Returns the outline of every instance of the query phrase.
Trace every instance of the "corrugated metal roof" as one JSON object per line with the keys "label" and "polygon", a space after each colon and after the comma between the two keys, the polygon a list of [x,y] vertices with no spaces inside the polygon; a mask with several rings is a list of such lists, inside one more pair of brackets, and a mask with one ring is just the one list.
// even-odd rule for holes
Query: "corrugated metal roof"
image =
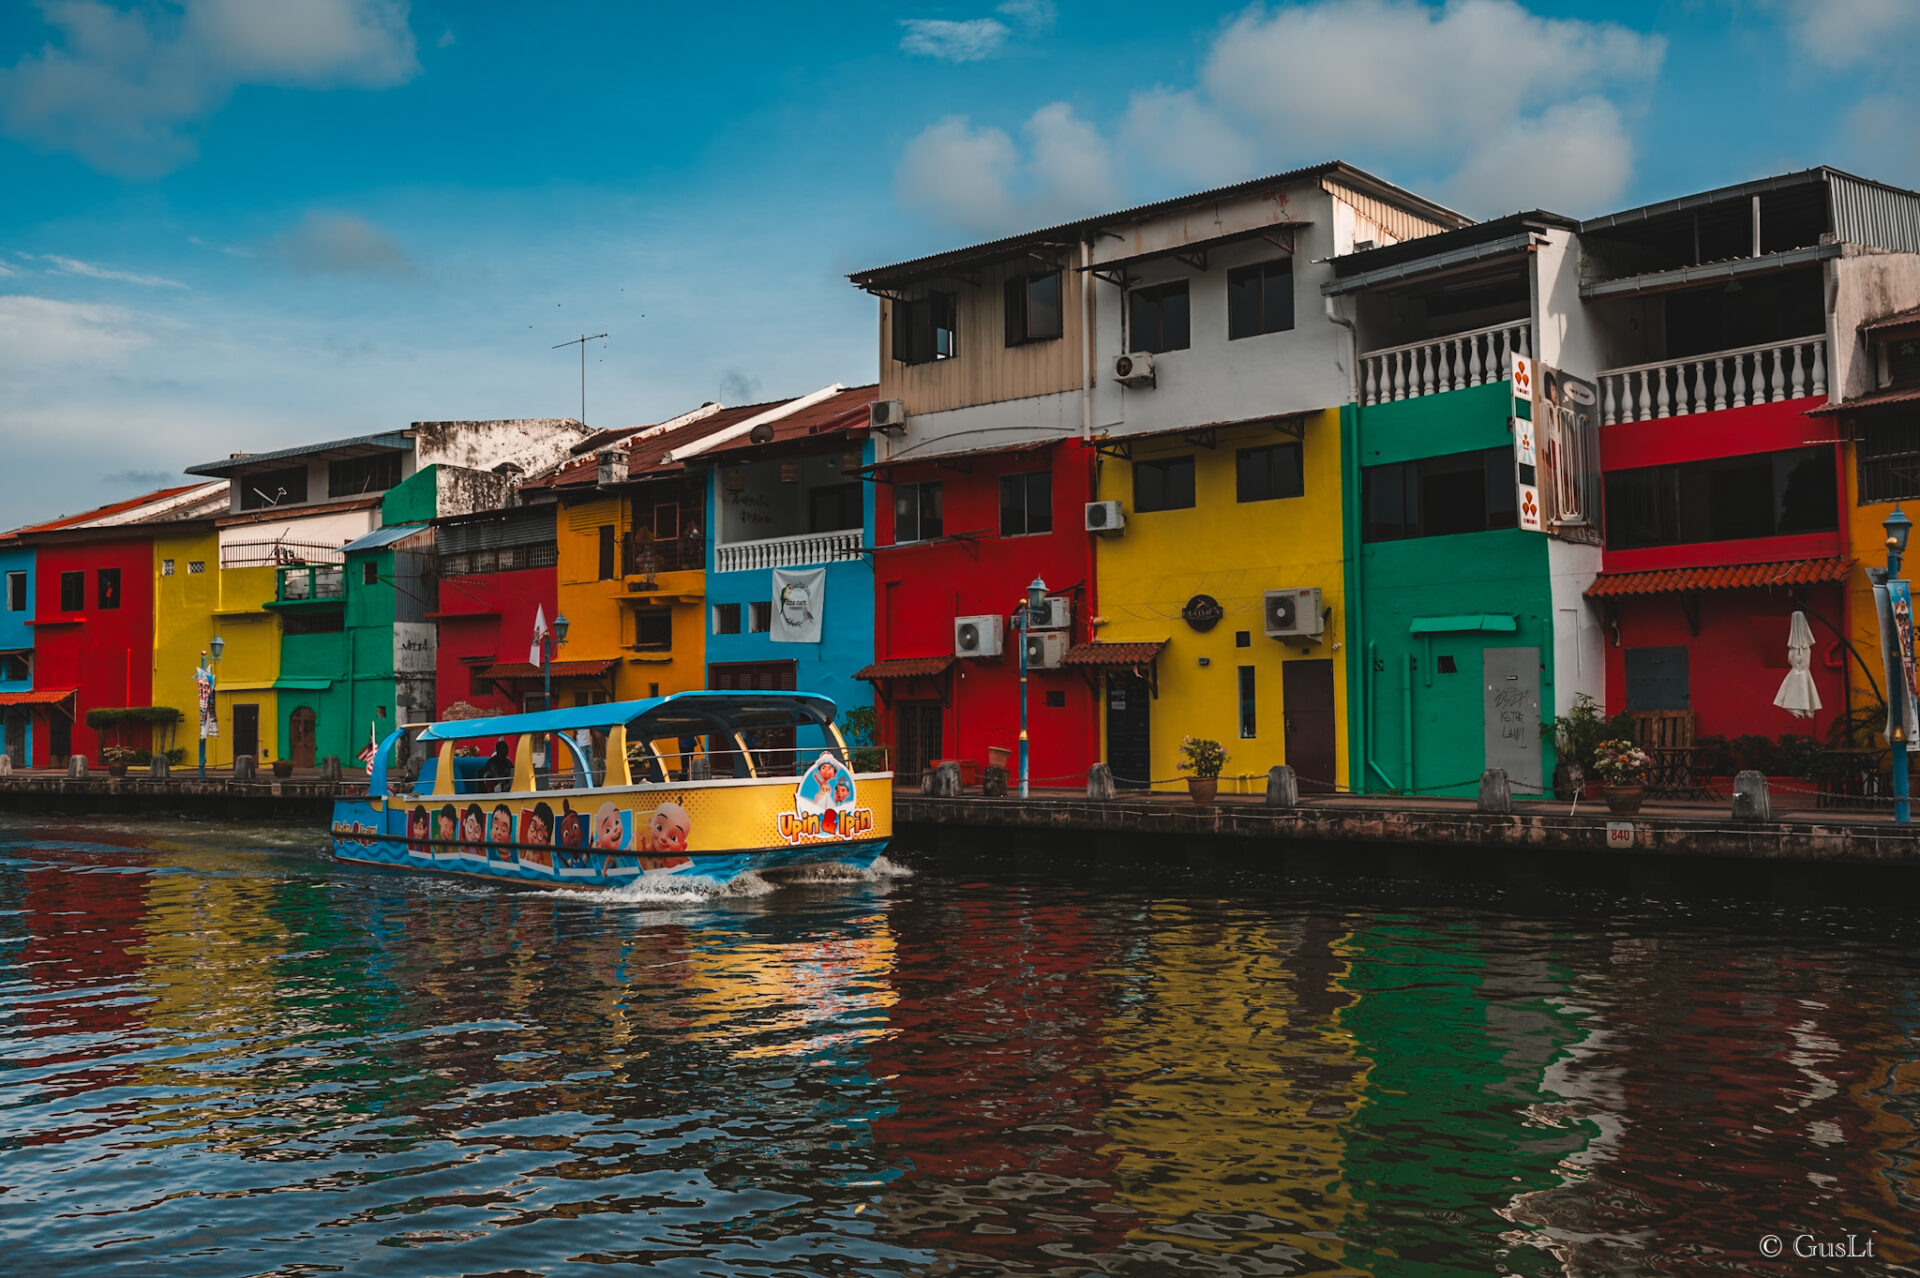
{"label": "corrugated metal roof", "polygon": [[954,664],[955,659],[951,654],[933,657],[888,659],[876,662],[859,670],[854,677],[864,681],[876,681],[935,677],[944,673]]}
{"label": "corrugated metal roof", "polygon": [[1889,314],[1860,325],[1860,331],[1868,333],[1877,332],[1920,323],[1920,305]]}
{"label": "corrugated metal roof", "polygon": [[1119,667],[1145,665],[1156,659],[1168,640],[1132,642],[1094,642],[1070,647],[1061,659],[1062,666],[1101,667]]}
{"label": "corrugated metal roof", "polygon": [[349,543],[342,548],[343,554],[379,549],[396,543],[416,535],[430,531],[429,526],[422,524],[403,524],[384,527],[367,534]]}
{"label": "corrugated metal roof", "polygon": [[1589,598],[1607,598],[1740,589],[1758,589],[1843,582],[1848,579],[1853,563],[1848,558],[1834,558],[1600,574],[1584,594]]}
{"label": "corrugated metal roof", "polygon": [[1907,252],[1920,252],[1920,194],[1829,169],[1829,188],[1833,230],[1842,241]]}
{"label": "corrugated metal roof", "polygon": [[877,384],[845,389],[836,395],[769,424],[774,436],[767,444],[756,444],[747,435],[718,444],[705,453],[711,457],[728,456],[752,449],[814,439],[843,439],[856,434],[864,437],[869,427],[871,406],[879,396]]}
{"label": "corrugated metal roof", "polygon": [[229,478],[240,471],[253,469],[265,463],[338,451],[348,455],[381,451],[413,451],[413,435],[407,431],[392,431],[260,453],[252,453],[188,467],[185,473]]}
{"label": "corrugated metal roof", "polygon": [[1807,411],[1805,415],[1826,417],[1844,415],[1860,410],[1872,409],[1884,406],[1920,401],[1920,387],[1911,387],[1904,389],[1882,391],[1839,403],[1830,403]]}
{"label": "corrugated metal roof", "polygon": [[97,508],[72,516],[63,516],[55,520],[16,529],[6,535],[11,537],[45,533],[71,529],[89,522],[132,511],[142,506],[166,501],[192,492],[206,486],[200,482],[167,488]]}

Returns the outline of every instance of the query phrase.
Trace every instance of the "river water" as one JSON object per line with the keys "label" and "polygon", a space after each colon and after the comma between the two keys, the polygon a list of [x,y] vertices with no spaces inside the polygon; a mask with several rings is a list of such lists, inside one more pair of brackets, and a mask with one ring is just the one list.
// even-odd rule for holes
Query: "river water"
{"label": "river water", "polygon": [[0,1272],[234,1275],[586,1273],[646,1264],[668,1274],[1450,1274],[1913,1273],[1920,1208],[1920,927],[1868,903],[1812,909],[1541,891],[1521,902],[1481,885],[1290,881],[1249,871],[898,856],[909,873],[672,899],[515,891],[334,865],[303,830],[182,825],[41,824],[5,819],[0,841]]}

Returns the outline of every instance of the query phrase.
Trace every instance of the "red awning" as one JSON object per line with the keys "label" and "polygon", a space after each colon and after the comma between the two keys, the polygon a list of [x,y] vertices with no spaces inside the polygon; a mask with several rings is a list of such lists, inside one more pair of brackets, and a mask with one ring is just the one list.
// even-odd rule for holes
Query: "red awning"
{"label": "red awning", "polygon": [[1585,593],[1591,599],[1746,589],[1760,589],[1846,582],[1852,567],[1852,560],[1835,558],[1696,568],[1678,568],[1599,575]]}
{"label": "red awning", "polygon": [[1096,642],[1070,647],[1060,660],[1063,666],[1110,668],[1140,666],[1153,662],[1164,648],[1168,640],[1140,642]]}
{"label": "red awning", "polygon": [[[602,677],[618,665],[616,660],[572,660],[550,662],[550,673],[557,678],[578,677]],[[523,662],[497,664],[480,671],[482,677],[499,680],[530,679],[542,679],[546,672],[541,666]]]}
{"label": "red awning", "polygon": [[75,696],[77,689],[49,689],[11,692],[0,692],[0,706],[49,706],[56,705]]}
{"label": "red awning", "polygon": [[954,664],[955,658],[950,655],[934,657],[892,659],[879,661],[859,670],[854,677],[868,682],[936,677],[944,673]]}

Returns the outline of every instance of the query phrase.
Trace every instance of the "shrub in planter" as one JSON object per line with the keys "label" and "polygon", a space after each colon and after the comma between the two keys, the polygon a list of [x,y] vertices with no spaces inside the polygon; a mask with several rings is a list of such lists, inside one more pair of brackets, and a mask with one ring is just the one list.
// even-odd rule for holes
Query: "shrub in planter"
{"label": "shrub in planter", "polygon": [[1637,811],[1644,797],[1644,780],[1652,761],[1650,755],[1628,739],[1611,739],[1600,743],[1595,752],[1594,770],[1606,786],[1606,799],[1610,810],[1622,814]]}
{"label": "shrub in planter", "polygon": [[1189,783],[1189,793],[1197,802],[1210,802],[1217,794],[1218,778],[1229,756],[1221,744],[1213,739],[1184,737],[1180,749],[1180,770],[1193,773]]}

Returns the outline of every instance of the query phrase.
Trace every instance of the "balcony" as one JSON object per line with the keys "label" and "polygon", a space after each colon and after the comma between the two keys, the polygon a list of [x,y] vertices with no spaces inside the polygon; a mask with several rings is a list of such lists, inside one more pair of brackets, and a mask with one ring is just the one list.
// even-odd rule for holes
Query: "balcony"
{"label": "balcony", "polygon": [[662,572],[705,569],[706,542],[704,537],[658,538],[635,534],[624,540],[623,576],[652,578]]}
{"label": "balcony", "polygon": [[315,603],[338,602],[344,599],[345,569],[339,566],[305,566],[280,569],[275,601],[282,603]]}
{"label": "balcony", "polygon": [[1361,404],[1370,405],[1419,397],[1507,380],[1511,355],[1532,355],[1532,322],[1524,320],[1495,325],[1361,354]]}
{"label": "balcony", "polygon": [[860,559],[863,535],[861,528],[747,541],[716,546],[716,572],[730,572],[803,566]]}
{"label": "balcony", "polygon": [[1599,376],[1603,425],[1668,418],[1827,394],[1826,339],[1819,335],[1603,371]]}

